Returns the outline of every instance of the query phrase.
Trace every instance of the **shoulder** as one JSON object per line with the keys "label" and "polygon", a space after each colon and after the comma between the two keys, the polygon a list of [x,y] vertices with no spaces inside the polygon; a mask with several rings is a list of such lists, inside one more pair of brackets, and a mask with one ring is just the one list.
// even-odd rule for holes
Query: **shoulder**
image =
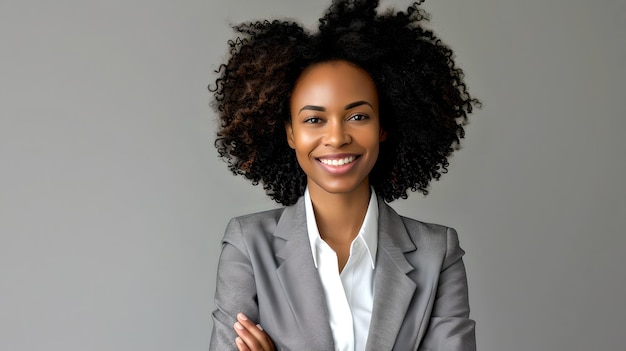
{"label": "shoulder", "polygon": [[279,208],[238,216],[231,219],[229,225],[236,223],[241,226],[260,225],[265,225],[273,223],[277,223],[285,209],[284,206],[283,208]]}
{"label": "shoulder", "polygon": [[461,250],[459,246],[458,234],[454,228],[439,224],[426,222],[418,220],[402,215],[397,214],[389,205],[383,202],[381,214],[392,217],[384,222],[386,223],[401,223],[407,234],[417,250],[427,251],[432,253],[437,252],[447,255],[452,253],[456,255],[457,251]]}
{"label": "shoulder", "polygon": [[429,236],[437,237],[445,235],[448,230],[452,229],[452,228],[440,224],[425,222],[401,215],[399,215],[405,227],[409,233],[417,235],[431,237]]}
{"label": "shoulder", "polygon": [[224,245],[233,245],[243,252],[248,252],[251,256],[256,252],[266,253],[269,251],[278,252],[282,247],[286,241],[295,237],[306,236],[306,219],[303,199],[301,198],[296,204],[289,206],[246,215],[236,217],[231,219],[226,229],[222,243]]}
{"label": "shoulder", "polygon": [[277,228],[284,227],[291,228],[302,225],[303,220],[305,220],[305,210],[303,197],[301,197],[296,204],[285,207],[273,209],[261,212],[244,215],[236,217],[230,220],[226,232],[227,236],[231,230],[241,231],[244,234],[256,235],[261,234],[271,234],[275,232]]}
{"label": "shoulder", "polygon": [[453,228],[437,224],[422,222],[405,217],[403,219],[407,225],[407,230],[416,244],[419,252],[422,247],[421,253],[428,252],[428,255],[434,255],[442,259],[441,264],[441,270],[445,269],[460,260],[464,257],[465,252],[460,246],[458,235],[455,229]]}
{"label": "shoulder", "polygon": [[426,222],[402,215],[398,214],[394,209],[381,198],[379,198],[379,225],[390,227],[389,229],[396,230],[400,229],[399,226],[403,227],[408,233],[410,237],[420,240],[435,240],[441,237],[445,237],[447,232],[454,229],[444,225]]}
{"label": "shoulder", "polygon": [[266,235],[273,233],[281,217],[285,210],[285,208],[279,208],[235,217],[229,221],[226,230],[224,240],[228,240],[234,236],[249,237],[254,237]]}

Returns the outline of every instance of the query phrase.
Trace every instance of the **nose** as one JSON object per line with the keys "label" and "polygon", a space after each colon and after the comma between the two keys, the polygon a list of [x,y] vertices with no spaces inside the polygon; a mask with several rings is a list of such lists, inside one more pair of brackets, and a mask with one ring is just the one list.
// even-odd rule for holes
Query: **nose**
{"label": "nose", "polygon": [[339,120],[334,120],[328,123],[326,133],[324,140],[324,144],[331,147],[335,148],[339,148],[351,142],[351,137],[344,124],[342,119],[337,119]]}

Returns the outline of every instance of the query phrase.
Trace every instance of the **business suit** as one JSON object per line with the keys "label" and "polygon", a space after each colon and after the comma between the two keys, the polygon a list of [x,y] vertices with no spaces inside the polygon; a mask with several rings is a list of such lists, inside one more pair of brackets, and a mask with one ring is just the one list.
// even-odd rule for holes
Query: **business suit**
{"label": "business suit", "polygon": [[[293,206],[240,217],[231,220],[225,232],[219,265],[215,301],[217,308],[213,313],[214,326],[210,350],[236,350],[233,326],[237,312],[243,312],[252,320],[261,324],[279,350],[333,350],[333,337],[329,326],[324,293],[318,273],[314,265],[306,227],[304,202],[302,198]],[[474,321],[470,319],[465,270],[461,257],[465,252],[459,247],[456,233],[453,229],[417,221],[400,216],[379,197],[379,239],[374,282],[375,286],[373,311],[366,347],[366,351],[403,350],[475,350]]]}

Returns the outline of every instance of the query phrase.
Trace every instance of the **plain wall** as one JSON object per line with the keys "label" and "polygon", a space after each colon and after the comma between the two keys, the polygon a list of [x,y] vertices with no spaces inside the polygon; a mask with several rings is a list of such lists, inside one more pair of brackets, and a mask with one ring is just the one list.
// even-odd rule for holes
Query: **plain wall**
{"label": "plain wall", "polygon": [[[206,87],[215,78],[214,71],[227,52],[226,41],[234,36],[228,25],[253,18],[291,17],[312,28],[330,1],[279,0],[181,1],[15,1],[0,2],[0,351],[40,350],[207,350],[210,334],[216,266],[222,233],[229,217],[275,206],[259,188],[231,175],[212,147],[216,122]],[[430,195],[412,194],[408,200],[392,203],[399,212],[421,220],[454,226],[459,231],[469,277],[471,306],[480,350],[621,350],[626,319],[625,227],[626,209],[625,113],[626,3],[620,0],[589,1],[575,0],[539,1],[452,0],[428,2],[425,6],[432,14],[431,26],[454,48],[472,93],[485,103],[471,118],[462,149],[453,157],[450,172],[432,186]],[[382,1],[406,7],[409,1]]]}

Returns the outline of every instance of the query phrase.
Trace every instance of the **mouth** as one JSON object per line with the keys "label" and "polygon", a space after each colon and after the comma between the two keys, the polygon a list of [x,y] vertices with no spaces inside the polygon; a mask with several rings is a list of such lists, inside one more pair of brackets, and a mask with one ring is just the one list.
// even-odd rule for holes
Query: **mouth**
{"label": "mouth", "polygon": [[354,168],[361,156],[357,154],[337,154],[335,155],[327,155],[316,159],[319,163],[321,167],[331,174],[338,175],[347,174]]}
{"label": "mouth", "polygon": [[323,164],[329,166],[333,166],[337,167],[346,165],[351,163],[355,161],[358,157],[359,156],[350,155],[352,156],[348,156],[340,158],[318,158],[319,161]]}

